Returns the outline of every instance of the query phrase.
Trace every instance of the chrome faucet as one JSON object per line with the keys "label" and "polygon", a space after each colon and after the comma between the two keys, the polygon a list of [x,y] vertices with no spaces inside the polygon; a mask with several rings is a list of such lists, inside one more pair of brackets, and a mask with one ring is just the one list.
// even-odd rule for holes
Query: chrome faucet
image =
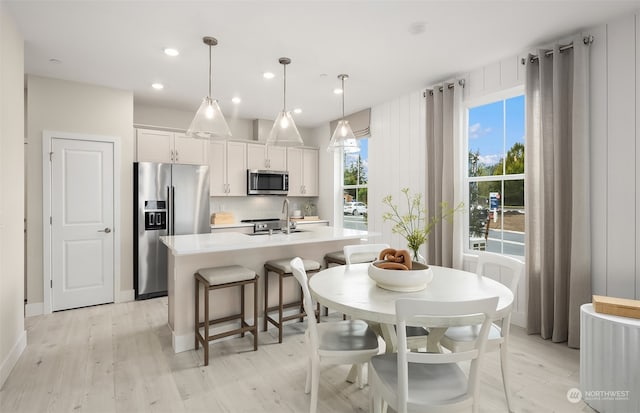
{"label": "chrome faucet", "polygon": [[[283,231],[287,234],[290,234],[290,225],[289,206],[289,202],[288,198],[285,197],[282,208],[282,213],[285,213],[286,223],[286,227]],[[285,212],[286,209],[286,214]]]}

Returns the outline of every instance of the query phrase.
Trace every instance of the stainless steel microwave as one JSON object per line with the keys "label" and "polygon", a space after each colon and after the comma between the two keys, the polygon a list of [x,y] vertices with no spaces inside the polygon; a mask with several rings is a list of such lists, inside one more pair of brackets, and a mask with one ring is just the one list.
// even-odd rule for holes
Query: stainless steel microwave
{"label": "stainless steel microwave", "polygon": [[247,195],[287,195],[289,187],[289,176],[287,171],[261,170],[247,170]]}

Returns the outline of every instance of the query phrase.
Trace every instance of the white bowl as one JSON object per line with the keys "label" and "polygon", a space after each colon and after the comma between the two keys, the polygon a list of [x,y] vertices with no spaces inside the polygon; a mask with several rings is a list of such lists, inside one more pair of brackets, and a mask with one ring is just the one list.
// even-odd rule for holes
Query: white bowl
{"label": "white bowl", "polygon": [[433,273],[431,268],[426,265],[412,261],[412,270],[399,270],[383,269],[373,265],[382,261],[376,261],[370,264],[368,271],[369,277],[375,281],[378,286],[384,289],[401,292],[410,292],[423,290],[433,279]]}

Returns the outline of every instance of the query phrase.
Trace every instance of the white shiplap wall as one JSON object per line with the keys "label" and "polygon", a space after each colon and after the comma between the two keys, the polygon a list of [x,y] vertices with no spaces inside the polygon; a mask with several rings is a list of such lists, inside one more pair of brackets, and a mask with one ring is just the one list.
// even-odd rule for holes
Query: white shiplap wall
{"label": "white shiplap wall", "polygon": [[591,111],[592,173],[591,178],[592,234],[592,277],[594,294],[640,299],[640,170],[637,165],[640,160],[640,59],[640,13],[635,13],[595,28],[592,32],[595,37],[591,52]]}

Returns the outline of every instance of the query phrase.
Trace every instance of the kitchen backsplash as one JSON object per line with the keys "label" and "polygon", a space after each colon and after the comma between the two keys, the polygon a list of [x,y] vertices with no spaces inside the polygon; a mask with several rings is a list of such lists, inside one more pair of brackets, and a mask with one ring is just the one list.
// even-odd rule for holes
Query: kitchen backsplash
{"label": "kitchen backsplash", "polygon": [[[210,209],[211,213],[220,212],[232,212],[237,223],[245,219],[279,218],[284,216],[281,212],[285,196],[248,196],[246,197],[210,197]],[[317,198],[299,197],[288,197],[290,205],[289,210],[290,215],[293,215],[295,210],[300,210],[303,215],[317,215]],[[307,212],[304,207],[310,204],[312,212]]]}

